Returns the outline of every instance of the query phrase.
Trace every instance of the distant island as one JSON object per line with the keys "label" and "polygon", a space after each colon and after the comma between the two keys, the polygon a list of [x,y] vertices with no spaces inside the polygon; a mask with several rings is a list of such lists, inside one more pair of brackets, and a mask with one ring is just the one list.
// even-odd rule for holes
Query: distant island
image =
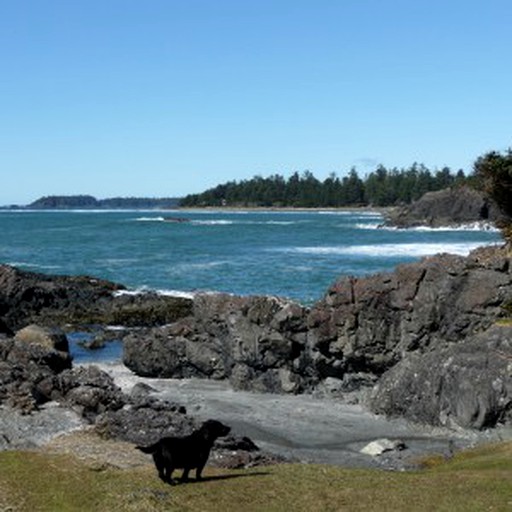
{"label": "distant island", "polygon": [[1,208],[6,209],[88,209],[170,209],[178,207],[180,202],[180,198],[150,198],[128,197],[118,197],[103,199],[97,199],[90,195],[72,195],[66,196],[53,195],[41,197],[28,205],[23,206],[13,205]]}

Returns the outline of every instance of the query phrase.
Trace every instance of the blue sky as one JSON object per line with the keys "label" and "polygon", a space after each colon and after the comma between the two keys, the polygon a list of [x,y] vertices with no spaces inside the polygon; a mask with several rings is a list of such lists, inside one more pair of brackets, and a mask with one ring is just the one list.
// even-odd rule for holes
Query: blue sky
{"label": "blue sky", "polygon": [[402,167],[418,161],[428,166],[470,170],[474,158],[491,149],[503,150],[511,146],[512,92],[512,2],[508,0],[260,0],[256,1],[234,0],[0,0],[0,204],[25,204],[48,194],[92,194],[99,198],[118,196],[178,196],[201,191],[224,181],[309,170],[321,180],[334,171],[341,177],[354,165],[363,176],[378,164]]}

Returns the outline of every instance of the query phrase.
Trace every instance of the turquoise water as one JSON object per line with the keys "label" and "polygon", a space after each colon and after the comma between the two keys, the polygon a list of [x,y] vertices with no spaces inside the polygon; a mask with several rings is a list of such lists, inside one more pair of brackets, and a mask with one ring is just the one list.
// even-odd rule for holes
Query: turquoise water
{"label": "turquoise water", "polygon": [[[166,291],[192,292],[199,290],[212,290],[243,294],[271,294],[292,298],[307,304],[321,298],[330,284],[342,275],[362,275],[395,268],[396,264],[439,252],[465,254],[479,245],[500,242],[498,232],[470,229],[446,230],[400,230],[376,229],[383,219],[377,212],[278,212],[172,211],[1,211],[0,216],[0,262],[39,272],[61,274],[87,274],[116,281],[134,289],[148,288]],[[166,222],[163,217],[184,217],[188,222]]]}

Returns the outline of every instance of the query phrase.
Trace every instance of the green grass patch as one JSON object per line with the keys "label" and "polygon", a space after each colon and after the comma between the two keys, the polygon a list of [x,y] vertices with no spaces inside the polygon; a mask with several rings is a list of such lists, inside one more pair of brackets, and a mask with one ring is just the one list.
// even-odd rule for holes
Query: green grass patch
{"label": "green grass patch", "polygon": [[509,300],[502,305],[502,309],[505,311],[508,316],[512,317],[512,300]]}
{"label": "green grass patch", "polygon": [[61,455],[38,452],[0,452],[0,510],[25,511],[74,511],[199,511],[203,512],[256,511],[291,511],[295,512],[330,511],[478,511],[483,510],[512,511],[512,442],[490,446],[459,454],[450,461],[432,458],[426,461],[426,469],[412,472],[392,472],[373,470],[350,470],[332,466],[297,464],[290,464],[234,471],[208,468],[203,482],[169,486],[158,480],[151,464],[133,469],[119,469],[111,467],[91,467],[71,455]]}

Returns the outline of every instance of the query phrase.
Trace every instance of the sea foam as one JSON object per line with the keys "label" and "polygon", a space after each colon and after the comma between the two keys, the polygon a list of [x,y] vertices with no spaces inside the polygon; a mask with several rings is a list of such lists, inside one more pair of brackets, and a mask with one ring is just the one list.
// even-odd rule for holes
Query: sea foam
{"label": "sea foam", "polygon": [[473,250],[483,245],[481,242],[465,242],[461,243],[414,243],[392,244],[361,245],[343,246],[331,246],[297,247],[281,249],[285,252],[300,253],[304,254],[317,255],[363,256],[368,257],[383,258],[406,257],[420,257],[433,255],[441,253],[447,253],[464,256],[469,254]]}
{"label": "sea foam", "polygon": [[164,222],[165,220],[165,218],[161,216],[157,216],[159,217],[139,217],[135,219],[135,221],[140,222]]}
{"label": "sea foam", "polygon": [[177,290],[152,289],[145,287],[141,287],[136,289],[118,290],[114,291],[112,295],[115,297],[128,296],[133,296],[142,295],[148,293],[155,293],[162,296],[181,298],[192,299],[194,298],[195,294],[194,292],[189,292]]}
{"label": "sea foam", "polygon": [[482,231],[487,232],[499,232],[499,229],[495,227],[492,223],[486,222],[475,222],[471,223],[467,223],[458,225],[433,227],[425,226],[420,226],[404,228],[401,228],[393,226],[386,226],[379,223],[356,223],[353,227],[357,229],[368,230],[372,230],[379,229],[385,231],[410,232],[410,231],[417,232],[461,232],[459,231],[468,232],[478,232]]}

